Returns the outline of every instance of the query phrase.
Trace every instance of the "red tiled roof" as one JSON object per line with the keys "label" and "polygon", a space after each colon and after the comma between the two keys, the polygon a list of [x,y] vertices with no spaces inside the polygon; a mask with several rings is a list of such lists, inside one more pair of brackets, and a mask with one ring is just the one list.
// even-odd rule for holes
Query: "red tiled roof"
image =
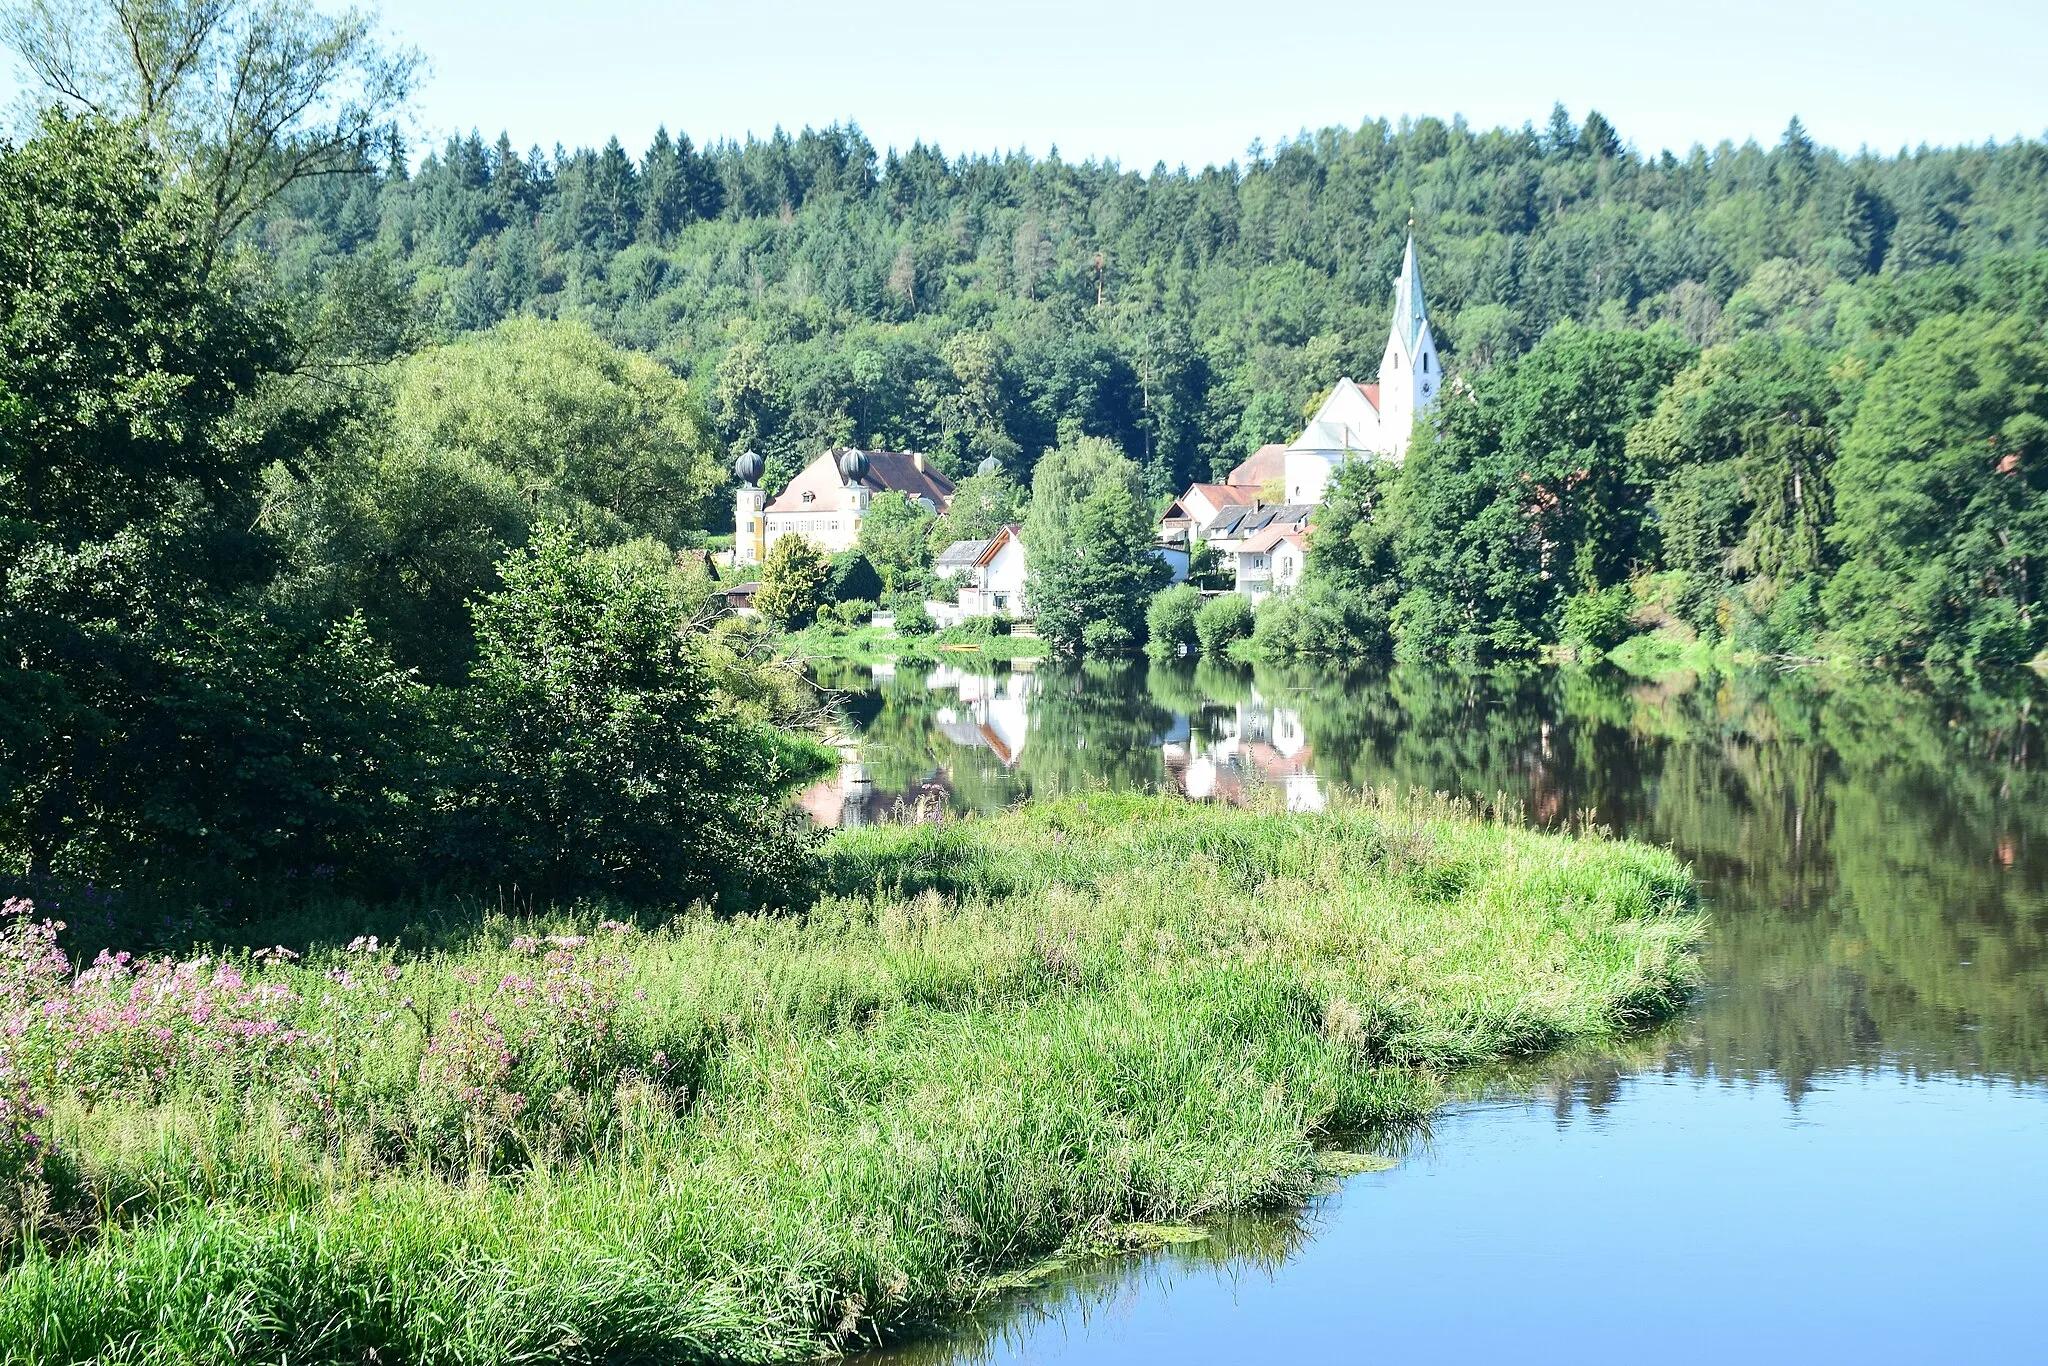
{"label": "red tiled roof", "polygon": [[[948,507],[954,492],[954,483],[928,460],[913,453],[868,452],[869,469],[861,484],[874,493],[897,491],[913,498],[923,496],[942,512]],[[845,484],[837,464],[844,450],[828,448],[799,474],[764,511],[768,513],[831,512],[841,511],[841,493]],[[809,503],[802,499],[806,491],[814,495]]]}
{"label": "red tiled roof", "polygon": [[1228,485],[1256,489],[1268,480],[1285,478],[1286,446],[1279,444],[1269,444],[1260,448],[1255,454],[1232,470],[1227,478]]}

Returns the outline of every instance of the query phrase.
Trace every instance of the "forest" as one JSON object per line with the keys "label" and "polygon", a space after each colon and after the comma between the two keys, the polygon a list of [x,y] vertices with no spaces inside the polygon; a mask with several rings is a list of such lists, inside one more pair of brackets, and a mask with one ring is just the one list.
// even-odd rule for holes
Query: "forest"
{"label": "forest", "polygon": [[[1484,130],[1428,118],[1320,130],[1202,171],[875,148],[851,125],[703,145],[663,130],[637,159],[620,145],[519,154],[509,136],[453,138],[411,164],[401,147],[360,174],[302,180],[257,214],[251,229],[287,289],[318,296],[338,274],[374,278],[425,336],[450,339],[528,316],[573,320],[678,375],[727,449],[763,452],[772,490],[827,444],[925,450],[960,477],[991,455],[1025,489],[1045,451],[1097,436],[1128,454],[1154,504],[1296,430],[1339,376],[1373,377],[1403,240],[1415,232],[1436,331],[1458,393],[1400,487],[1374,503],[1383,560],[1363,565],[1375,600],[1272,623],[1269,653],[1342,653],[1401,640],[1411,657],[1510,655],[1575,635],[1612,643],[1625,581],[1636,625],[1666,621],[1764,653],[1832,653],[1911,667],[2023,662],[2048,642],[2039,619],[2048,463],[2040,438],[2048,260],[2048,148],[2035,141],[1850,155],[1816,145],[1794,118],[1778,143],[1642,153],[1602,116],[1554,109],[1544,124]],[[1558,428],[1553,404],[1583,392],[1594,403]]]}

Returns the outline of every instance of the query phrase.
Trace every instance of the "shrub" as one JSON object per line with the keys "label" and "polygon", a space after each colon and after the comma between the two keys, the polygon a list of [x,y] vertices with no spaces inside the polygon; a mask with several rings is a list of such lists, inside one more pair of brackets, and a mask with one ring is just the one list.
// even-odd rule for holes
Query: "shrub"
{"label": "shrub", "polygon": [[1631,635],[1630,623],[1631,593],[1627,584],[1618,584],[1604,590],[1577,594],[1565,603],[1560,641],[1583,655],[1603,655]]}
{"label": "shrub", "polygon": [[1254,610],[1249,600],[1240,594],[1230,593],[1212,599],[1201,607],[1194,617],[1194,627],[1202,652],[1210,654],[1220,654],[1233,642],[1251,635],[1254,625]]}
{"label": "shrub", "polygon": [[836,614],[840,620],[850,627],[864,625],[871,621],[876,609],[875,601],[864,598],[855,598],[838,603]]}
{"label": "shrub", "polygon": [[822,552],[800,535],[782,535],[769,552],[754,605],[769,621],[785,629],[798,629],[812,622],[823,603],[831,568]]}
{"label": "shrub", "polygon": [[900,636],[923,636],[932,634],[936,629],[936,625],[930,613],[922,602],[911,602],[895,609],[895,629]]}
{"label": "shrub", "polygon": [[1195,622],[1203,602],[1201,592],[1190,583],[1182,583],[1155,595],[1147,609],[1148,650],[1158,657],[1168,657],[1195,650],[1200,645]]}
{"label": "shrub", "polygon": [[877,601],[883,593],[883,584],[879,574],[867,556],[858,548],[837,553],[830,558],[825,594],[829,602],[842,604],[859,600]]}

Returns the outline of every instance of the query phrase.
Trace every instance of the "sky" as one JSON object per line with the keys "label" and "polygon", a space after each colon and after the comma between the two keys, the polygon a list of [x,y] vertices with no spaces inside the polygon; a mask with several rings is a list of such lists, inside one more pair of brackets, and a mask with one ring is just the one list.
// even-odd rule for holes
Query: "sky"
{"label": "sky", "polygon": [[509,130],[518,146],[598,144],[614,133],[637,153],[661,123],[698,141],[852,119],[881,147],[933,140],[949,152],[1057,148],[1067,159],[1114,159],[1130,169],[1224,162],[1303,130],[1383,116],[1463,114],[1475,126],[1543,124],[1555,100],[1578,116],[1596,107],[1644,152],[1750,138],[1774,143],[1796,112],[1819,142],[1878,150],[2048,134],[2048,3],[1984,0],[1963,10],[1923,3],[1736,0],[1683,4],[1582,0],[1554,5],[1475,0],[1443,5],[1256,0],[1234,4],[1049,0],[1001,5],[905,0],[861,4],[755,0],[702,3],[394,0],[383,9],[387,26],[428,54],[435,71],[418,104],[422,133]]}
{"label": "sky", "polygon": [[434,69],[415,106],[421,143],[471,129],[510,132],[517,146],[598,145],[614,133],[637,154],[661,123],[699,142],[852,120],[881,148],[924,139],[952,152],[1018,149],[1116,161],[1131,169],[1224,162],[1304,130],[1380,117],[1464,115],[1475,126],[1542,124],[1560,99],[1576,118],[1597,107],[1643,152],[1749,138],[1775,143],[1794,113],[1823,144],[1877,150],[2048,135],[2048,0],[1984,0],[1964,10],[1923,3],[1732,0],[1687,4],[1585,0],[1549,5],[1472,0],[1444,6],[1281,0],[1162,3],[1062,0],[996,6],[934,0],[817,3],[812,0],[578,0],[386,0],[385,27],[426,54]]}

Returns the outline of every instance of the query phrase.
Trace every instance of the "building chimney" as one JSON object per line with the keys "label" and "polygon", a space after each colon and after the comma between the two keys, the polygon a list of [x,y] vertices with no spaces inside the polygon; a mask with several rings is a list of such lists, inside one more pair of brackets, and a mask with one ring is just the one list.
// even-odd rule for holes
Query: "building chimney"
{"label": "building chimney", "polygon": [[915,469],[922,474],[925,468],[925,461],[924,456],[920,453],[913,453],[913,458]]}

